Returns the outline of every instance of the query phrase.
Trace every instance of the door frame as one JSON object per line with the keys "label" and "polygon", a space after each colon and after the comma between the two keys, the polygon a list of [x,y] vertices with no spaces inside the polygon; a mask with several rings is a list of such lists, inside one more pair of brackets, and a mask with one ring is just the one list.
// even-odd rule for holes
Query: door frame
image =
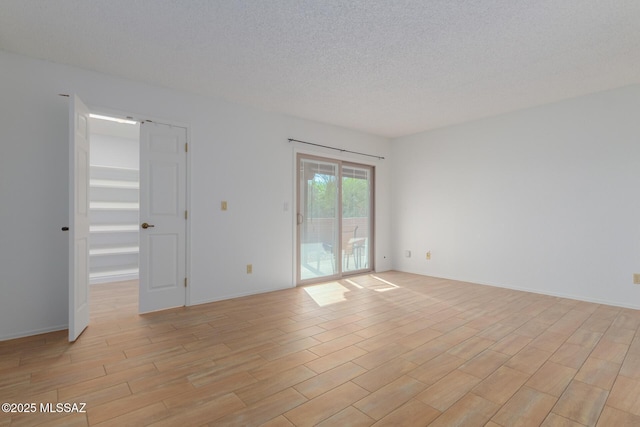
{"label": "door frame", "polygon": [[[292,283],[296,286],[303,286],[326,281],[337,280],[342,278],[375,271],[375,236],[376,232],[375,211],[375,195],[376,191],[375,178],[376,165],[372,162],[362,161],[358,158],[347,156],[335,156],[324,151],[293,147],[293,207],[292,211],[293,233],[293,262]],[[369,265],[367,269],[362,269],[354,271],[343,272],[342,261],[342,256],[337,257],[336,262],[338,267],[335,275],[303,280],[301,278],[299,261],[300,257],[300,237],[298,221],[299,203],[299,175],[298,164],[300,156],[323,161],[337,162],[339,166],[338,178],[340,179],[338,202],[339,219],[338,223],[339,227],[338,234],[341,247],[342,223],[342,168],[344,164],[369,167],[371,171],[370,218],[371,227],[368,248]]]}
{"label": "door frame", "polygon": [[[130,113],[115,109],[87,104],[89,111],[93,114],[98,114],[127,119],[134,120],[139,122],[146,121],[163,124],[186,129],[186,138],[188,145],[188,150],[186,154],[186,162],[185,171],[186,177],[185,204],[188,215],[186,222],[185,233],[185,274],[188,279],[188,284],[185,290],[185,306],[191,306],[191,294],[190,290],[191,286],[191,156],[190,154],[193,146],[191,139],[191,127],[188,123],[151,116],[146,114]],[[138,300],[138,312],[140,315],[140,303]],[[142,284],[139,280],[138,293]]]}

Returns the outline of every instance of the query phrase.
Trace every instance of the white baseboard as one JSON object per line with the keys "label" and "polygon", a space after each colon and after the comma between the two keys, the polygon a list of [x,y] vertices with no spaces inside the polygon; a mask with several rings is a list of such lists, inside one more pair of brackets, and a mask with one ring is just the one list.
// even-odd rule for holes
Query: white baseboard
{"label": "white baseboard", "polygon": [[192,306],[210,303],[236,298],[247,296],[256,295],[271,292],[287,289],[290,289],[296,286],[291,285],[286,285],[288,286],[278,287],[252,292],[247,292],[235,294],[231,294],[216,298],[203,300],[191,301],[187,305]]}
{"label": "white baseboard", "polygon": [[4,341],[14,339],[21,338],[53,332],[68,329],[68,325],[67,324],[63,325],[60,325],[26,331],[22,331],[15,334],[11,334],[0,336],[0,341]]}

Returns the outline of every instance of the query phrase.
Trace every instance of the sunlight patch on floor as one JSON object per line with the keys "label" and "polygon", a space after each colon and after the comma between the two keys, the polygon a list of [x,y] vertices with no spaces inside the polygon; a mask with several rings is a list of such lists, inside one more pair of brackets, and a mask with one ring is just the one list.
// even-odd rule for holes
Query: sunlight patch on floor
{"label": "sunlight patch on floor", "polygon": [[385,285],[379,285],[371,289],[377,292],[386,292],[391,290],[398,289],[401,287],[377,276],[371,275],[371,277],[384,284]]}
{"label": "sunlight patch on floor", "polygon": [[307,294],[321,307],[345,301],[347,300],[345,296],[350,290],[337,282],[328,282],[323,284],[307,286],[304,289]]}
{"label": "sunlight patch on floor", "polygon": [[365,288],[352,280],[348,279],[345,279],[346,282],[355,287],[358,289],[362,289]]}

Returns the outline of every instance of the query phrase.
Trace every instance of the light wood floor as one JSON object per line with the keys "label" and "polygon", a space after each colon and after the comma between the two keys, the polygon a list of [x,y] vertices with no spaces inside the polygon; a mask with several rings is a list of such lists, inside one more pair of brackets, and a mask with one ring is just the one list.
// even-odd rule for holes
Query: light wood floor
{"label": "light wood floor", "polygon": [[141,316],[136,315],[135,283],[93,286],[91,324],[75,344],[67,344],[66,331],[0,342],[0,402],[29,403],[57,402],[86,403],[86,414],[0,414],[0,425],[115,425],[193,426],[204,425],[245,426],[367,426],[371,425],[494,426],[640,426],[640,311],[395,272],[387,272],[302,288],[298,288]]}

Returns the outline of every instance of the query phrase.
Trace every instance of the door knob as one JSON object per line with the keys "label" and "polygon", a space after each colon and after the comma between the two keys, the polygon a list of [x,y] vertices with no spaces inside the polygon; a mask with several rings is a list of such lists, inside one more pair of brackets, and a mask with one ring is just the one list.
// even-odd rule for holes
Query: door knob
{"label": "door knob", "polygon": [[141,224],[141,227],[144,229],[150,228],[155,226],[151,224],[149,224],[146,222],[145,222]]}

